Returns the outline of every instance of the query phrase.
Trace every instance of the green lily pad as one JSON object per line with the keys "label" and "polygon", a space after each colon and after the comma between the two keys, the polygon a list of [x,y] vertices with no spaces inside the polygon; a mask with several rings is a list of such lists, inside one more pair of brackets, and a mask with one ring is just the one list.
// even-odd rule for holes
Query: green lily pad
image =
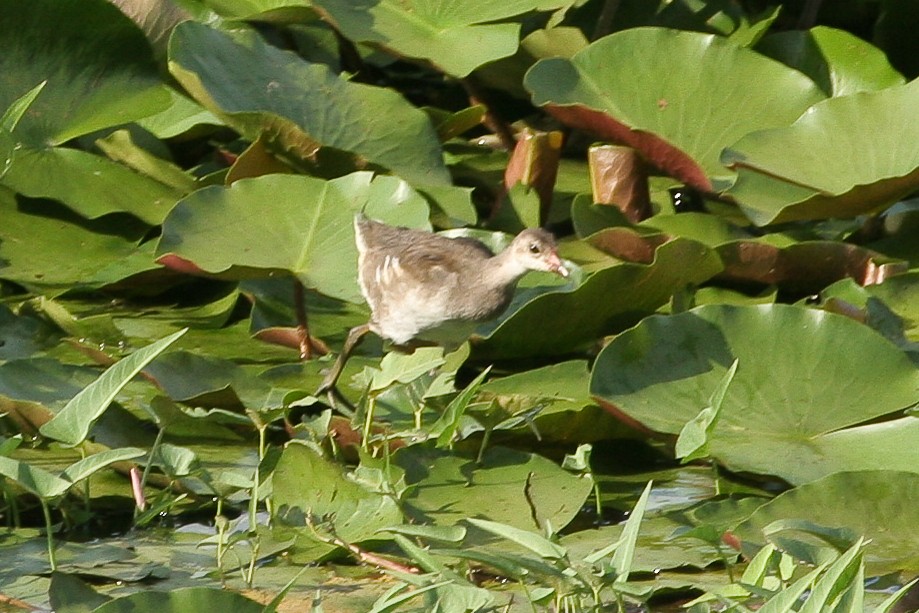
{"label": "green lily pad", "polygon": [[178,204],[166,219],[157,251],[158,261],[184,270],[213,273],[229,278],[267,276],[274,271],[288,271],[298,277],[305,285],[329,296],[353,302],[361,301],[357,278],[357,252],[353,236],[353,215],[363,209],[369,217],[397,225],[428,229],[428,203],[404,182],[396,178],[361,172],[329,181],[298,175],[270,175],[238,181],[226,188],[216,186],[196,191]]}
{"label": "green lily pad", "polygon": [[197,103],[173,90],[169,90],[171,102],[169,106],[160,112],[141,119],[135,123],[161,139],[172,138],[186,133],[200,126],[222,126],[224,122]]}
{"label": "green lily pad", "polygon": [[259,409],[263,407],[271,391],[271,386],[260,381],[241,366],[231,361],[208,356],[202,356],[183,351],[173,351],[161,357],[144,369],[171,399],[198,407],[248,408]]}
{"label": "green lily pad", "polygon": [[498,447],[487,449],[480,465],[474,459],[450,452],[425,448],[417,445],[399,450],[392,460],[405,471],[406,483],[411,487],[404,501],[414,513],[438,525],[451,526],[469,517],[488,519],[523,529],[542,530],[547,524],[558,530],[568,524],[576,515],[592,490],[593,480],[565,471],[553,462],[539,455]]}
{"label": "green lily pad", "polygon": [[142,32],[113,4],[100,0],[38,0],[26,4],[13,0],[3,0],[0,4],[0,40],[4,41],[4,50],[0,57],[0,70],[4,85],[0,90],[0,109],[5,109],[16,99],[43,81],[48,82],[13,132],[19,141],[40,148],[61,144],[76,137],[104,128],[122,124],[160,111],[168,105],[169,98],[161,81],[149,46]]}
{"label": "green lily pad", "polygon": [[799,220],[850,217],[883,209],[919,188],[919,152],[915,147],[919,134],[919,78],[907,84],[874,92],[864,92],[830,99],[815,105],[792,125],[750,133],[731,145],[722,156],[723,162],[737,171],[737,180],[727,193],[738,202],[746,215],[758,225]]}
{"label": "green lily pad", "polygon": [[919,508],[915,503],[919,494],[919,477],[916,473],[883,470],[835,473],[783,493],[760,507],[745,521],[736,528],[736,534],[751,548],[768,540],[762,531],[777,520],[799,519],[830,528],[845,528],[866,539],[865,562],[872,575],[899,571],[919,572],[919,534],[914,528],[919,520]]}
{"label": "green lily pad", "polygon": [[464,77],[481,65],[513,54],[517,49],[520,25],[509,22],[510,18],[532,11],[556,9],[571,4],[570,0],[510,0],[498,3],[487,0],[469,0],[459,3],[445,4],[436,0],[378,0],[359,2],[344,0],[317,0],[311,4],[331,20],[345,36],[355,41],[377,44],[407,57],[428,60],[443,71],[455,77]]}
{"label": "green lily pad", "polygon": [[5,306],[0,303],[0,363],[11,360],[30,357],[43,349],[54,345],[59,339],[59,333],[50,326],[40,320],[30,317],[18,316]]}
{"label": "green lily pad", "polygon": [[843,280],[826,288],[821,294],[824,299],[836,297],[847,301],[860,308],[866,308],[869,326],[872,322],[871,301],[879,299],[901,318],[902,331],[911,341],[919,341],[919,272],[896,275],[886,279],[881,283],[860,287],[850,280]]}
{"label": "green lily pad", "polygon": [[883,51],[850,33],[823,26],[819,26],[807,31],[795,30],[780,32],[767,36],[757,45],[756,50],[806,74],[829,96],[840,96],[862,91],[873,91],[904,84],[905,80],[889,63]]}
{"label": "green lily pad", "polygon": [[295,55],[270,46],[252,31],[226,33],[192,22],[184,22],[175,29],[170,44],[170,71],[198,101],[252,141],[262,138],[274,149],[303,163],[312,160],[321,146],[355,154],[371,163],[380,165],[419,185],[444,185],[450,183],[435,130],[425,114],[392,90],[351,82],[331,72],[327,66],[305,62]]}
{"label": "green lily pad", "polygon": [[694,241],[678,239],[660,245],[651,264],[619,263],[585,275],[579,285],[574,280],[563,286],[544,286],[519,290],[508,310],[495,322],[482,327],[477,331],[483,338],[475,345],[476,355],[492,359],[501,359],[520,356],[562,354],[583,346],[599,337],[624,329],[667,302],[673,294],[689,284],[699,284],[709,279],[721,270],[720,262],[715,253]]}
{"label": "green lily pad", "polygon": [[672,316],[652,316],[613,340],[598,356],[591,379],[591,393],[610,409],[655,431],[676,434],[706,406],[710,396],[734,359],[740,360],[736,375],[728,388],[717,422],[708,440],[710,455],[734,470],[778,476],[792,483],[805,483],[834,472],[865,469],[919,470],[914,451],[919,441],[919,418],[881,419],[914,404],[919,383],[919,372],[903,352],[871,329],[848,318],[826,312],[784,305],[737,307],[711,305]]}
{"label": "green lily pad", "polygon": [[751,131],[789,125],[813,104],[824,97],[815,84],[804,75],[745,48],[731,44],[718,36],[656,28],[634,28],[603,37],[570,59],[556,58],[541,60],[527,73],[524,82],[534,101],[562,122],[605,138],[634,147],[656,166],[692,187],[708,192],[731,177],[719,160],[722,149]]}
{"label": "green lily pad", "polygon": [[[279,517],[288,525],[303,526],[307,515],[312,516],[311,522],[316,525],[319,532],[323,532],[322,523],[329,522],[333,526],[335,535],[347,543],[354,543],[382,537],[376,532],[385,527],[403,523],[403,516],[395,499],[371,488],[339,465],[323,457],[306,445],[291,443],[284,450],[272,475],[274,504]],[[313,543],[325,554],[335,546]],[[303,534],[308,538],[311,531],[307,527]]]}
{"label": "green lily pad", "polygon": [[[477,397],[479,402],[488,401],[495,403],[507,418],[496,426],[496,438],[501,440],[500,430],[511,430],[514,441],[519,441],[522,435],[535,433],[541,443],[583,443],[629,436],[623,425],[597,406],[588,394],[589,372],[587,363],[582,360],[568,361],[489,380],[481,386]],[[489,420],[494,414],[492,407],[488,416]]]}
{"label": "green lily pad", "polygon": [[[690,567],[701,569],[722,559],[721,555],[715,547],[699,540],[673,539],[673,533],[683,525],[665,516],[645,517],[640,525],[638,538],[630,571],[656,573],[663,569]],[[617,542],[623,533],[623,524],[581,531],[562,537],[559,543],[568,550],[570,556],[574,558],[582,558],[603,545]]]}
{"label": "green lily pad", "polygon": [[136,219],[111,215],[91,221],[81,218],[54,202],[29,200],[18,203],[14,195],[7,189],[0,186],[0,216],[4,220],[0,227],[0,277],[46,294],[52,294],[80,288],[97,288],[140,272],[157,268],[147,253],[144,258],[136,256],[145,250],[137,244],[148,230],[147,226]]}
{"label": "green lily pad", "polygon": [[[49,198],[62,202],[85,218],[94,219],[116,212],[128,212],[150,225],[159,225],[185,191],[133,171],[127,167],[102,157],[74,149],[57,147],[53,148],[23,148],[14,153],[9,171],[2,177],[2,184],[23,195],[34,198]],[[56,178],[52,181],[48,180],[49,175]]]}
{"label": "green lily pad", "polygon": [[148,590],[114,599],[95,609],[93,613],[160,613],[167,611],[178,613],[194,613],[202,611],[212,611],[223,610],[241,613],[262,613],[265,609],[264,605],[236,593],[217,588],[199,587],[177,589],[169,592],[161,592]]}

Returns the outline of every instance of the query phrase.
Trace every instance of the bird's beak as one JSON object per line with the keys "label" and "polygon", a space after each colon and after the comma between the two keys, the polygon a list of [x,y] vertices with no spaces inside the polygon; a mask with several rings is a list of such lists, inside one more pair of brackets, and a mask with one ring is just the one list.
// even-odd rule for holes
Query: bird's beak
{"label": "bird's beak", "polygon": [[566,279],[570,274],[567,268],[563,265],[562,261],[556,253],[552,253],[547,259],[548,267],[549,271],[557,274]]}

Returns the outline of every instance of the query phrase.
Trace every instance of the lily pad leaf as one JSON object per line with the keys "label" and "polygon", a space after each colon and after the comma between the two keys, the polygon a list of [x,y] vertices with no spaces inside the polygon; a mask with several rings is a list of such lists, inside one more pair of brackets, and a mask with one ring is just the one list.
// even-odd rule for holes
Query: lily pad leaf
{"label": "lily pad leaf", "polygon": [[324,64],[311,64],[288,52],[282,51],[266,43],[252,31],[226,33],[192,22],[184,22],[175,29],[170,44],[170,70],[179,82],[204,106],[252,141],[263,137],[273,149],[304,164],[309,164],[322,146],[355,154],[367,162],[382,166],[418,185],[446,185],[450,183],[436,133],[425,113],[390,89],[350,82],[333,73]]}
{"label": "lily pad leaf", "polygon": [[121,390],[126,385],[148,364],[185,333],[183,329],[134,352],[111,367],[96,380],[73,397],[59,413],[39,429],[42,435],[59,441],[68,445],[75,445],[86,439],[92,425],[103,413]]}
{"label": "lily pad leaf", "polygon": [[423,448],[417,445],[399,450],[394,457],[394,462],[406,471],[406,483],[411,486],[405,501],[411,512],[443,526],[453,525],[470,517],[486,519],[522,529],[543,530],[547,524],[556,530],[561,529],[573,519],[592,490],[592,479],[570,473],[549,460],[538,455],[494,446],[486,450],[481,462],[446,451]]}
{"label": "lily pad leaf", "polygon": [[868,540],[864,552],[866,565],[871,573],[879,574],[905,570],[915,573],[919,568],[919,535],[913,528],[919,520],[919,509],[912,503],[919,494],[919,476],[914,472],[879,470],[835,473],[783,493],[760,507],[745,521],[736,528],[736,533],[744,542],[745,549],[764,544],[767,538],[764,530],[776,521],[793,519],[804,520],[822,526],[847,529]]}
{"label": "lily pad leaf", "polygon": [[591,380],[591,393],[607,408],[656,431],[677,435],[699,412],[736,358],[740,365],[723,401],[718,420],[707,436],[709,454],[732,469],[780,477],[792,483],[805,483],[837,471],[884,468],[916,472],[915,447],[919,442],[919,418],[882,419],[914,404],[919,386],[919,372],[902,351],[868,327],[846,317],[812,309],[783,305],[740,307],[710,305],[672,316],[652,316],[614,339],[597,358]]}
{"label": "lily pad leaf", "polygon": [[[52,295],[56,292],[81,288],[98,288],[137,273],[158,268],[152,261],[152,242],[138,247],[138,243],[149,229],[147,225],[132,217],[109,215],[93,220],[86,220],[55,202],[17,198],[10,190],[0,187],[0,216],[4,220],[0,227],[0,278],[12,281],[46,295]],[[80,258],[72,257],[79,252]]]}
{"label": "lily pad leaf", "polygon": [[739,203],[744,213],[757,225],[791,221],[849,217],[881,210],[919,188],[919,150],[914,146],[919,139],[919,78],[905,85],[874,92],[864,92],[830,99],[817,104],[790,126],[762,130],[748,134],[729,147],[722,156],[723,162],[738,172],[737,180],[727,193]]}
{"label": "lily pad leaf", "polygon": [[0,40],[4,40],[4,51],[0,56],[0,74],[4,74],[4,86],[0,91],[0,109],[6,109],[18,98],[43,81],[48,82],[28,109],[14,132],[19,142],[38,147],[60,144],[87,133],[132,121],[160,111],[168,105],[169,97],[159,77],[151,50],[142,32],[114,4],[100,0],[39,0],[25,4],[12,0],[3,0],[0,4]]}
{"label": "lily pad leaf", "polygon": [[557,9],[572,3],[565,0],[510,0],[503,2],[492,2],[488,0],[469,0],[445,4],[439,0],[412,0],[408,2],[397,0],[317,0],[311,4],[326,15],[344,35],[355,41],[377,44],[407,57],[428,60],[445,72],[456,77],[464,77],[481,65],[512,55],[517,50],[520,24],[506,22],[511,18],[531,11]]}
{"label": "lily pad leaf", "polygon": [[[789,125],[813,104],[825,97],[811,80],[796,71],[714,35],[647,27],[625,30],[600,39],[571,58],[542,59],[527,72],[524,83],[536,103],[564,123],[637,149],[651,162],[669,174],[702,191],[710,192],[731,177],[719,160],[722,149],[751,131]],[[726,88],[725,83],[757,83],[756,87]],[[773,96],[774,91],[783,91],[783,96]]]}
{"label": "lily pad leaf", "polygon": [[[8,171],[2,180],[3,184],[24,196],[57,200],[87,219],[95,219],[114,212],[127,212],[152,225],[158,225],[183,194],[182,190],[133,171],[127,167],[91,153],[63,147],[41,148],[22,147],[13,154]],[[49,175],[56,178],[52,181],[48,180]]]}
{"label": "lily pad leaf", "polygon": [[336,536],[346,542],[357,542],[382,537],[378,532],[389,526],[403,523],[403,515],[394,499],[371,489],[344,471],[342,467],[328,460],[306,445],[291,443],[284,450],[273,473],[274,502],[283,521],[288,524],[302,525],[308,515],[310,523],[330,522],[334,529]]}
{"label": "lily pad leaf", "polygon": [[889,63],[883,51],[850,33],[825,26],[819,26],[807,31],[795,30],[780,32],[767,36],[757,45],[756,50],[806,74],[829,96],[842,96],[861,91],[873,91],[904,84],[906,80]]}
{"label": "lily pad leaf", "polygon": [[266,276],[273,271],[290,271],[307,286],[329,296],[353,302],[361,301],[356,275],[357,253],[353,236],[353,215],[363,209],[368,216],[391,224],[429,229],[427,201],[398,178],[360,172],[329,181],[297,175],[270,175],[238,181],[228,187],[213,186],[193,193],[178,204],[166,219],[157,251],[158,261],[171,266],[183,266],[231,278]]}
{"label": "lily pad leaf", "polygon": [[166,592],[147,590],[114,599],[94,609],[94,613],[160,613],[167,611],[190,613],[204,611],[233,611],[239,613],[262,613],[266,610],[264,605],[236,593],[218,588],[199,587],[181,588]]}

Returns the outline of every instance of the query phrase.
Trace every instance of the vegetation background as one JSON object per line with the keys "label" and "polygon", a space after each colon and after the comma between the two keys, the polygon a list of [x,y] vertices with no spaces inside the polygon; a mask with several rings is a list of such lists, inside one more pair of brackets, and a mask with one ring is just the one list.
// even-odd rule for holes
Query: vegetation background
{"label": "vegetation background", "polygon": [[[59,611],[552,611],[653,610],[908,611],[918,607],[907,593],[919,568],[919,271],[919,3],[912,0],[763,1],[648,0],[0,0],[0,518],[0,609]],[[344,371],[341,399],[314,394],[348,330],[369,317],[356,283],[351,216],[361,210],[388,223],[474,236],[498,250],[522,227],[546,225],[559,236],[570,279],[533,272],[522,281],[511,308],[453,353],[428,347],[407,355],[369,341]]]}

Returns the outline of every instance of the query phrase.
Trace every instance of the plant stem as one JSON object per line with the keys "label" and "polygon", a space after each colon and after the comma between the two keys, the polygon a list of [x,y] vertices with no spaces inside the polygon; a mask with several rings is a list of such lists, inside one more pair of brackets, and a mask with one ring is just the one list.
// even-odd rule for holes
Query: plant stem
{"label": "plant stem", "polygon": [[501,118],[494,111],[492,105],[490,105],[483,89],[470,76],[459,80],[465,90],[470,100],[471,104],[485,106],[485,114],[483,122],[498,137],[501,142],[503,147],[508,151],[513,151],[516,145],[516,140],[512,128]]}
{"label": "plant stem", "polygon": [[591,40],[594,41],[610,33],[613,19],[619,7],[621,0],[605,0],[597,21]]}
{"label": "plant stem", "polygon": [[372,423],[375,410],[375,394],[369,394],[367,398],[367,407],[364,420],[364,424],[361,444],[362,450],[367,451],[369,448],[369,441]]}
{"label": "plant stem", "polygon": [[[154,461],[155,456],[158,452],[160,446],[165,435],[165,428],[161,427],[158,431],[152,447],[149,454],[147,463],[142,474],[140,486],[141,491],[145,490],[147,480]],[[135,506],[134,517],[137,518],[139,509]]]}
{"label": "plant stem", "polygon": [[260,547],[260,539],[256,532],[254,539],[251,539],[252,547],[249,564],[246,574],[246,584],[250,589],[253,587],[255,566]]}
{"label": "plant stem", "polygon": [[217,498],[217,507],[215,517],[215,527],[217,531],[217,551],[216,556],[218,571],[223,575],[222,560],[225,554],[224,539],[225,527],[226,523],[222,517],[223,499],[220,497]]}
{"label": "plant stem", "polygon": [[52,571],[56,571],[57,567],[54,549],[53,531],[49,505],[44,498],[40,498],[46,529],[47,545],[49,561],[50,567]]}
{"label": "plant stem", "polygon": [[476,461],[477,465],[481,465],[483,460],[484,454],[487,448],[491,436],[492,430],[492,426],[487,426],[483,434],[482,442],[481,442]]}

